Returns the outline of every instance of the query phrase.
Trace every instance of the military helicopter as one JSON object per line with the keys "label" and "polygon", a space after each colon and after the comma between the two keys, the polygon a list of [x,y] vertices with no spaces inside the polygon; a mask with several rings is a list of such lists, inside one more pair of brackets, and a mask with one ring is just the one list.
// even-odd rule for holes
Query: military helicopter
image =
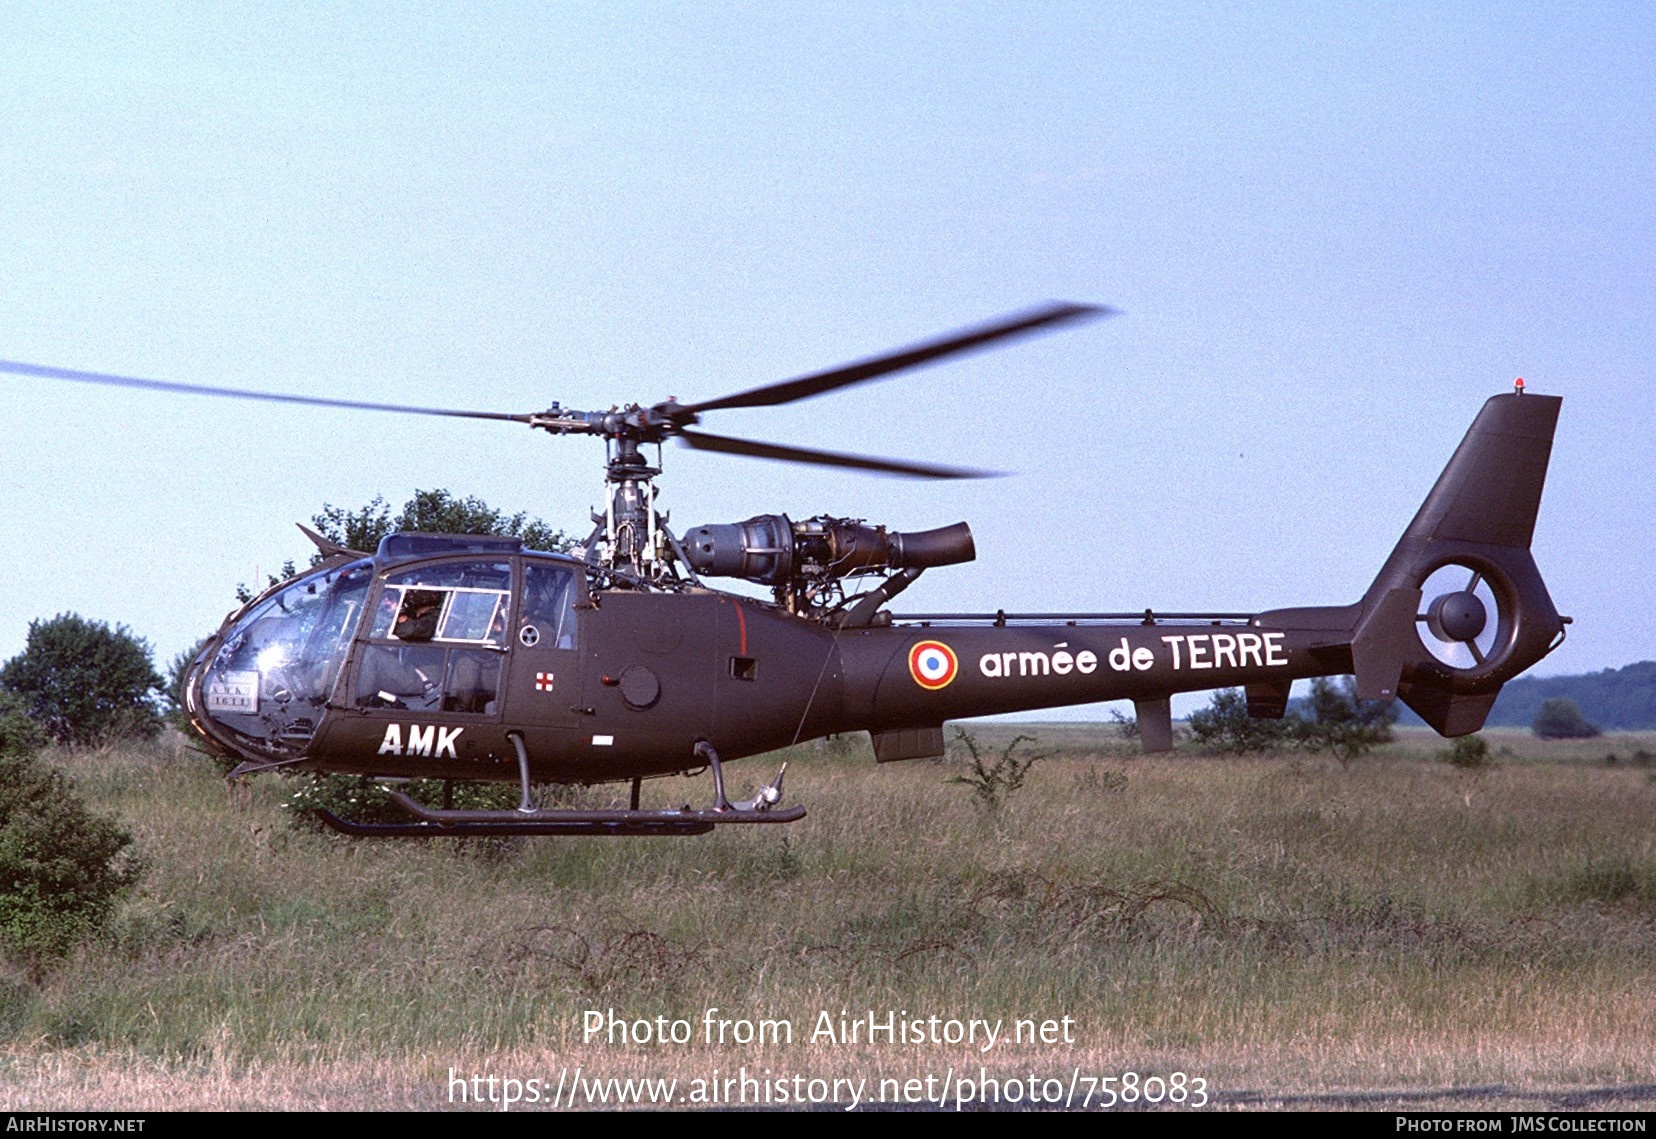
{"label": "military helicopter", "polygon": [[[517,781],[522,799],[516,810],[433,808],[393,788],[407,822],[368,824],[324,816],[348,834],[417,837],[488,834],[690,835],[722,825],[790,823],[806,811],[781,805],[785,767],[746,801],[727,798],[724,763],[832,734],[868,731],[879,763],[942,755],[946,720],[1130,698],[1147,752],[1172,748],[1171,694],[1241,685],[1250,716],[1282,717],[1294,679],[1352,673],[1360,700],[1400,698],[1445,737],[1477,731],[1503,685],[1561,644],[1568,620],[1557,613],[1529,550],[1561,399],[1516,391],[1489,398],[1370,588],[1355,604],[1255,612],[893,613],[887,605],[926,571],[971,561],[976,551],[967,523],[907,533],[855,518],[770,514],[673,533],[655,507],[660,445],[670,438],[702,451],[931,479],[979,477],[989,472],[731,438],[695,429],[704,416],[721,410],[782,405],[1111,313],[1104,307],[1054,303],[868,360],[706,401],[518,414],[415,407],[198,386],[0,361],[0,372],[174,392],[519,423],[557,435],[595,435],[606,442],[605,505],[588,540],[569,555],[536,551],[509,537],[392,533],[373,551],[348,550],[306,529],[323,560],[232,612],[192,663],[183,686],[187,713],[212,748],[240,761],[232,776],[280,768],[404,779]],[[537,808],[533,783],[591,784],[631,781],[628,810]],[[641,808],[644,779],[712,769],[710,807]],[[771,587],[769,602],[708,585],[724,577]]]}

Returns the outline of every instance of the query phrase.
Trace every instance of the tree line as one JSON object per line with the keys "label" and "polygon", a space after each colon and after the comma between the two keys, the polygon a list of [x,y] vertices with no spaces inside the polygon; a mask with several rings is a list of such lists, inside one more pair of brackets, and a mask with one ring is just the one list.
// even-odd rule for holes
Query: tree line
{"label": "tree line", "polygon": [[1498,726],[1531,726],[1548,700],[1571,700],[1587,720],[1604,730],[1647,730],[1656,728],[1656,660],[1646,660],[1619,668],[1584,674],[1544,678],[1526,677],[1508,683],[1496,701],[1489,722]]}
{"label": "tree line", "polygon": [[[1635,731],[1656,729],[1656,661],[1646,660],[1618,668],[1589,673],[1552,677],[1521,677],[1506,684],[1492,708],[1487,722],[1490,727],[1536,727],[1539,722],[1554,722],[1566,707],[1573,707],[1584,721],[1603,731]],[[1406,708],[1401,711],[1399,723],[1408,726],[1423,726],[1423,721]]]}

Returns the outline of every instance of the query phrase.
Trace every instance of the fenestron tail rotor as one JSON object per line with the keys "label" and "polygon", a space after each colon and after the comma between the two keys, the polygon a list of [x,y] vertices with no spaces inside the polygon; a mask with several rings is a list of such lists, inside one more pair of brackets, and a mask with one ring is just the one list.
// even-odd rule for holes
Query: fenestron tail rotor
{"label": "fenestron tail rotor", "polygon": [[1423,611],[1417,615],[1423,646],[1443,665],[1456,670],[1469,670],[1481,667],[1498,651],[1502,628],[1510,626],[1511,615],[1502,610],[1500,601],[1484,571],[1459,563],[1449,563],[1432,572],[1422,584]]}

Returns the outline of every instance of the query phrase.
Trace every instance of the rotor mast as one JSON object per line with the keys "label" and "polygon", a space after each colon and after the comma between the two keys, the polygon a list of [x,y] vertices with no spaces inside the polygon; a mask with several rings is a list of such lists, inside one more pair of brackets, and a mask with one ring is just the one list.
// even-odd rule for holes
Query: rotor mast
{"label": "rotor mast", "polygon": [[606,438],[605,513],[592,516],[598,527],[588,542],[588,564],[642,581],[656,582],[672,574],[671,534],[654,509],[654,477],[661,473],[660,465],[651,465],[639,451],[639,440],[629,433]]}
{"label": "rotor mast", "polygon": [[[595,570],[634,584],[666,585],[680,581],[675,565],[677,543],[656,510],[653,479],[661,473],[659,450],[661,441],[698,417],[670,400],[650,407],[635,404],[602,412],[580,412],[554,405],[545,412],[528,417],[529,424],[553,434],[585,434],[602,436],[606,447],[605,504],[603,512],[591,514],[595,528],[585,545],[587,563]],[[639,448],[654,443],[659,453],[653,465]]]}

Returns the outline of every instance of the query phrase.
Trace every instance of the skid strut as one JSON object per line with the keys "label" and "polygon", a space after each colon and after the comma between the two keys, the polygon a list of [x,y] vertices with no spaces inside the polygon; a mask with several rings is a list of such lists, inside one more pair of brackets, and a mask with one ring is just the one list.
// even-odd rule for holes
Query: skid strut
{"label": "skid strut", "polygon": [[714,810],[723,812],[733,809],[726,796],[721,760],[713,746],[705,740],[697,741],[694,750],[694,755],[711,766],[714,779],[715,795]]}

